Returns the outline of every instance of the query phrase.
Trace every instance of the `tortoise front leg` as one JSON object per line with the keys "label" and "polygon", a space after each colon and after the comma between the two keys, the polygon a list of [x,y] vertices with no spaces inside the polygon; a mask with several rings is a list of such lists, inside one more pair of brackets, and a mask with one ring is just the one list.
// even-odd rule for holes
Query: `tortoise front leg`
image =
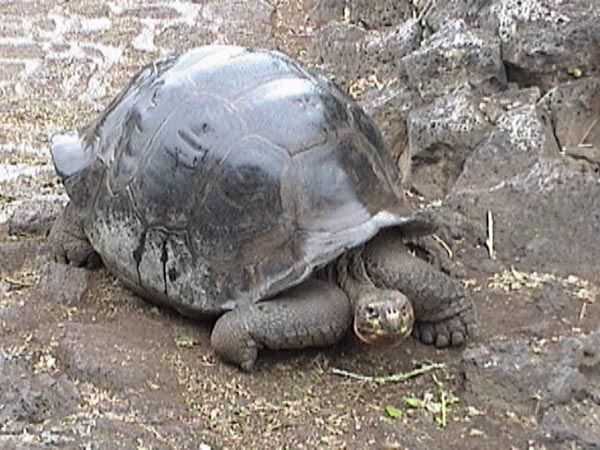
{"label": "tortoise front leg", "polygon": [[476,322],[473,302],[468,292],[459,282],[438,270],[426,262],[409,254],[399,235],[391,229],[383,232],[365,246],[362,257],[368,275],[376,285],[397,289],[405,294],[412,302],[416,321],[413,333],[423,342],[441,347],[462,345],[469,336],[474,336],[476,332]]}
{"label": "tortoise front leg", "polygon": [[78,218],[74,208],[70,202],[65,208],[62,214],[58,217],[49,233],[47,241],[47,245],[52,255],[57,262],[68,264],[78,267],[84,267],[89,269],[98,268],[101,264],[101,260],[98,254],[94,251],[83,230],[80,219]]}
{"label": "tortoise front leg", "polygon": [[247,371],[253,369],[259,349],[297,349],[309,347],[320,347],[330,345],[340,340],[351,326],[352,310],[349,300],[341,289],[331,284],[318,280],[310,279],[299,286],[286,291],[274,298],[260,303],[242,306],[226,313],[217,320],[211,335],[211,344],[218,355]]}

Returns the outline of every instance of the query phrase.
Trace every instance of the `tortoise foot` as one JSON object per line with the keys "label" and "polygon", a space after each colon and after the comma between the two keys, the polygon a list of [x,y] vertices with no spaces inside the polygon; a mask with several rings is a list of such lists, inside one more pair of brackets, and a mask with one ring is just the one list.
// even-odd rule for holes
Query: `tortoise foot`
{"label": "tortoise foot", "polygon": [[48,236],[47,245],[50,252],[56,262],[67,264],[77,267],[82,267],[92,269],[101,266],[101,260],[98,254],[94,250],[85,236],[80,224],[75,220],[69,204],[61,215],[57,218]]}
{"label": "tortoise foot", "polygon": [[473,309],[469,309],[457,315],[439,322],[434,322],[420,321],[416,323],[412,334],[422,342],[429,345],[434,345],[438,348],[455,347],[464,345],[468,339],[476,338],[477,332],[477,328],[475,315]]}

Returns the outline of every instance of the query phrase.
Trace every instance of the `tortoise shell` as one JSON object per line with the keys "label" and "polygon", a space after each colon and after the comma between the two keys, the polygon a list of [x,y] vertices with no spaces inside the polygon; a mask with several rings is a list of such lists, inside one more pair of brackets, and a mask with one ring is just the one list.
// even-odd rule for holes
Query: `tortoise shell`
{"label": "tortoise shell", "polygon": [[382,227],[406,223],[410,218],[400,188],[400,176],[374,124],[358,105],[329,82],[281,53],[230,46],[207,46],[156,62],[144,68],[96,120],[78,131],[54,136],[51,147],[55,166],[82,221],[85,234],[109,270],[146,298],[172,306],[189,316],[217,313],[244,303],[261,301],[307,278],[314,270],[373,237]]}

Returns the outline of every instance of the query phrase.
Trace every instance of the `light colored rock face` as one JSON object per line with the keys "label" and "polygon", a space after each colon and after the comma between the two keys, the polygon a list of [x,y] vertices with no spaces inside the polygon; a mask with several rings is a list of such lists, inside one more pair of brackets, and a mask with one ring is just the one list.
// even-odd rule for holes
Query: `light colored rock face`
{"label": "light colored rock face", "polygon": [[[263,0],[116,0],[98,3],[85,0],[2,0],[0,10],[0,448],[211,448],[278,448],[442,448],[452,441],[473,448],[598,448],[599,399],[597,350],[600,315],[598,263],[600,225],[600,8],[597,0],[473,0],[469,1]],[[39,258],[48,224],[67,198],[54,172],[46,147],[51,134],[83,125],[97,115],[140,67],[166,54],[213,42],[280,49],[334,79],[368,110],[382,130],[404,174],[412,173],[407,189],[415,204],[440,204],[441,224],[434,256],[453,254],[447,269],[461,273],[477,301],[482,336],[461,359],[457,353],[433,351],[410,341],[400,348],[367,348],[347,342],[330,352],[276,355],[266,359],[255,376],[244,376],[216,362],[209,349],[209,327],[183,321],[175,313],[150,308],[101,271],[61,270]],[[373,386],[331,376],[331,365],[371,376],[412,370],[412,361],[442,360],[448,367],[435,375],[461,402],[450,407],[448,427],[439,429],[430,410],[403,408],[403,397],[420,397],[433,411],[439,387],[427,376],[404,383]],[[385,405],[401,407],[404,417],[394,420],[385,414]],[[488,257],[491,229],[496,259]]]}
{"label": "light colored rock face", "polygon": [[419,49],[404,57],[404,62],[410,85],[417,90],[424,99],[431,99],[448,93],[466,81],[476,86],[494,82],[500,85],[505,84],[505,77],[504,68],[502,64],[500,42],[494,35],[482,30],[469,28],[462,20],[457,20],[448,23],[427,39],[423,40]]}
{"label": "light colored rock face", "polygon": [[512,0],[505,0],[494,4],[489,11],[488,22],[497,26],[498,34],[503,42],[503,55],[510,77],[514,77],[515,81],[538,85],[544,89],[551,89],[556,83],[567,81],[575,70],[587,75],[598,75],[600,71],[597,62],[600,57],[600,49],[598,45],[600,9],[594,2],[579,1],[566,3],[560,1],[540,0],[529,2],[520,2]]}
{"label": "light colored rock face", "polygon": [[492,31],[501,41],[502,55],[509,79],[520,84],[539,86],[543,90],[549,90],[558,83],[568,81],[573,75],[578,73],[597,76],[600,72],[597,62],[600,56],[600,48],[598,44],[600,9],[595,1],[587,0],[565,2],[558,0],[534,0],[530,1],[510,0],[501,0],[489,2],[478,1],[470,2],[450,2],[434,10],[427,18],[428,23],[436,30],[442,27],[449,17],[464,18],[473,26]]}
{"label": "light colored rock face", "polygon": [[459,209],[474,220],[481,220],[489,210],[495,215],[497,250],[507,259],[514,258],[515,263],[565,275],[574,274],[593,279],[597,271],[596,255],[600,250],[595,237],[600,233],[600,185],[598,181],[600,139],[596,128],[600,112],[597,79],[585,79],[562,85],[551,91],[538,102],[513,109],[499,118],[496,125],[465,161],[462,173],[446,199],[446,204],[453,209]]}

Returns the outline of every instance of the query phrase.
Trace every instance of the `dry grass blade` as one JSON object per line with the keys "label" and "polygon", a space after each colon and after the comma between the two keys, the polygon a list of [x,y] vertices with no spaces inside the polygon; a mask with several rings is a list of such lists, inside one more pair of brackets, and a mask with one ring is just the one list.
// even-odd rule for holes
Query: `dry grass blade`
{"label": "dry grass blade", "polygon": [[431,237],[442,246],[447,253],[450,259],[454,258],[453,257],[453,253],[451,249],[447,243],[441,239],[438,235],[435,234]]}
{"label": "dry grass blade", "polygon": [[592,122],[591,124],[583,135],[578,145],[578,146],[583,147],[587,145],[584,142],[588,137],[595,126],[598,122],[598,118],[595,118]]}

